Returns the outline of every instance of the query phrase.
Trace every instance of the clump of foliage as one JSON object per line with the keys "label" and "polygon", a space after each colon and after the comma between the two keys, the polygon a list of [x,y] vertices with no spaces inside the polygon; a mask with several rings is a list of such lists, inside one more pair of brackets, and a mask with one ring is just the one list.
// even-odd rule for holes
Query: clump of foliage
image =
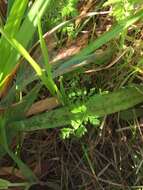
{"label": "clump of foliage", "polygon": [[120,22],[126,18],[132,15],[136,9],[137,5],[142,1],[138,0],[109,0],[103,4],[105,5],[103,6],[112,6],[112,10],[111,15],[116,18],[117,21]]}
{"label": "clump of foliage", "polygon": [[[22,74],[27,71],[26,69],[21,71],[21,77],[17,76],[14,83],[7,96],[1,101],[0,106],[5,109],[3,114],[0,115],[0,152],[3,156],[5,152],[14,160],[25,178],[28,182],[20,185],[25,186],[27,190],[30,184],[35,183],[38,181],[36,176],[28,166],[21,161],[18,157],[11,149],[10,144],[12,140],[17,134],[19,132],[27,132],[45,129],[61,127],[61,137],[64,139],[74,137],[80,138],[85,135],[90,126],[96,127],[100,125],[100,120],[106,115],[115,113],[135,106],[143,101],[142,93],[143,89],[142,85],[133,85],[130,87],[125,87],[116,91],[117,87],[115,87],[114,92],[100,93],[98,88],[95,95],[95,87],[88,85],[88,92],[85,86],[81,87],[80,79],[77,71],[75,79],[73,74],[69,75],[70,69],[76,70],[80,66],[91,63],[92,62],[87,62],[92,59],[95,51],[104,46],[102,55],[104,54],[104,49],[109,41],[118,39],[120,42],[120,35],[124,39],[124,43],[127,36],[128,27],[130,27],[139,20],[143,18],[143,11],[137,8],[141,1],[133,0],[107,0],[104,6],[112,6],[112,11],[111,15],[117,20],[116,24],[94,41],[92,41],[76,55],[71,57],[66,60],[62,60],[55,68],[51,66],[49,60],[49,56],[43,34],[41,23],[42,16],[47,11],[44,18],[48,20],[43,20],[43,25],[44,31],[78,15],[78,11],[77,7],[79,0],[60,0],[52,10],[52,6],[53,1],[46,1],[42,0],[32,1],[30,6],[28,0],[17,0],[13,1],[10,1],[6,22],[0,25],[0,54],[1,58],[0,65],[0,88],[2,89],[12,72],[18,64],[22,55],[36,73],[27,77],[29,78],[25,83],[25,79]],[[25,115],[36,99],[40,90],[45,84],[48,95],[56,96],[61,104],[61,107],[51,111],[27,118]],[[31,41],[35,36],[35,31],[38,31],[39,41],[43,60],[42,64],[33,59],[28,49],[33,45]],[[71,23],[60,30],[61,38],[67,34],[67,37],[74,37],[75,33],[75,27],[74,23]],[[58,82],[57,78],[68,72],[69,78],[66,85],[69,89],[66,91],[63,84]],[[10,182],[0,179],[0,184],[4,189],[12,186]],[[97,67],[101,65],[95,61],[96,57],[93,58],[92,63]],[[32,89],[25,92],[28,84],[32,85]],[[108,68],[104,60],[102,61],[102,68]],[[91,77],[85,80],[92,80]],[[104,59],[101,55],[100,59]],[[122,73],[122,68],[119,72]],[[83,72],[81,77],[84,77]],[[46,24],[49,26],[45,28]],[[62,88],[59,90],[59,86]]]}
{"label": "clump of foliage", "polygon": [[68,17],[68,18],[73,17],[78,15],[77,5],[78,1],[79,0],[66,0],[65,4],[64,4],[62,9],[61,10],[61,14],[63,18]]}
{"label": "clump of foliage", "polygon": [[[50,11],[46,13],[43,20],[44,26],[46,26],[46,28],[50,29],[55,26],[61,23],[62,22],[72,18],[78,15],[77,4],[78,6],[78,0],[62,0],[58,3],[52,2]],[[75,27],[74,23],[69,23],[68,25],[63,27],[61,30],[62,36],[63,34],[66,35],[66,34],[70,37],[74,37],[75,33]]]}

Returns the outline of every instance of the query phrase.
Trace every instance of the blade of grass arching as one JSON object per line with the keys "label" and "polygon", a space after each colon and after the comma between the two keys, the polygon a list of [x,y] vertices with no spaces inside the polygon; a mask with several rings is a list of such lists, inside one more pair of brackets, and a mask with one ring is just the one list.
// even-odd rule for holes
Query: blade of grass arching
{"label": "blade of grass arching", "polygon": [[[33,5],[25,17],[21,26],[19,30],[15,36],[15,37],[26,49],[36,30],[37,26],[38,19],[37,17],[37,13],[39,13],[39,16],[42,16],[44,13],[46,9],[50,3],[51,0],[46,0],[48,1],[42,0],[36,0]],[[20,58],[20,54],[16,50],[12,48],[10,54],[9,58],[8,56],[8,61],[4,63],[5,65],[5,70],[0,71],[0,73],[3,73],[3,75],[0,82],[10,73],[17,63],[18,59]],[[3,68],[3,66],[0,62],[0,68]]]}
{"label": "blade of grass arching", "polygon": [[44,60],[45,68],[49,78],[52,78],[51,67],[51,65],[49,63],[49,59],[48,50],[43,37],[41,23],[41,18],[39,18],[38,21],[38,28],[39,40],[42,52],[42,53]]}
{"label": "blade of grass arching", "polygon": [[[38,76],[41,80],[43,83],[48,89],[52,94],[53,95],[55,95],[55,91],[54,93],[49,90],[54,87],[55,90],[56,88],[55,84],[54,82],[50,80],[49,82],[49,80],[45,73],[36,62],[25,49],[18,41],[13,38],[12,38],[6,34],[2,28],[0,28],[0,32],[7,40],[12,46],[13,47],[26,59],[33,68]],[[57,89],[56,92],[60,101],[62,101],[62,97],[59,91]],[[4,82],[0,83],[0,88],[2,87],[3,83]]]}
{"label": "blade of grass arching", "polygon": [[[3,36],[8,41],[10,45],[16,49],[24,58],[28,61],[36,72],[39,77],[41,78],[43,76],[43,72],[39,65],[37,64],[25,49],[20,43],[13,38],[12,38],[6,34],[2,28],[0,28],[0,32]],[[0,88],[3,84],[4,83],[0,83]]]}
{"label": "blade of grass arching", "polygon": [[[92,63],[97,65],[98,66],[102,65],[103,64],[108,64],[111,60],[113,56],[113,48],[109,48],[111,49],[108,49],[104,51],[99,53],[97,52],[93,53],[89,55],[85,56],[84,61],[80,62],[82,61],[76,61],[74,65],[70,65],[65,68],[61,70],[60,67],[60,66],[59,67],[57,63],[57,67],[56,69],[55,67],[53,74],[53,78],[54,78],[63,74],[70,72],[79,68],[80,67],[82,67],[88,65]],[[58,63],[60,64],[60,65],[62,64]]]}
{"label": "blade of grass arching", "polygon": [[6,120],[3,115],[3,118],[1,115],[0,120],[0,143],[4,148],[8,154],[16,163],[20,169],[24,177],[31,182],[33,182],[37,181],[37,177],[34,174],[30,168],[28,168],[28,166],[21,161],[10,149],[7,142],[6,131],[5,132],[6,122]]}
{"label": "blade of grass arching", "polygon": [[42,52],[42,53],[44,60],[45,66],[47,77],[47,85],[49,90],[53,96],[57,94],[60,100],[62,98],[61,94],[57,87],[57,86],[54,81],[52,75],[52,71],[51,66],[49,62],[48,50],[45,42],[43,37],[41,23],[41,19],[39,16],[38,23],[38,27],[39,39]]}
{"label": "blade of grass arching", "polygon": [[[142,102],[143,102],[143,86],[132,86],[134,87],[129,87],[123,88],[115,92],[110,93],[101,95],[99,94],[93,96],[86,102],[80,103],[76,105],[72,105],[71,107],[66,107],[59,108],[49,112],[41,114],[41,115],[30,117],[32,118],[28,119],[11,124],[11,123],[8,125],[12,125],[13,128],[19,131],[31,131],[48,128],[53,128],[62,127],[71,124],[71,121],[76,120],[83,120],[83,116],[87,115],[100,117],[117,112],[128,109]],[[74,113],[74,110],[79,110],[79,112]],[[84,111],[82,111],[81,107],[83,108],[84,106]]]}
{"label": "blade of grass arching", "polygon": [[124,20],[121,24],[118,24],[114,26],[108,31],[101,35],[98,39],[93,42],[92,42],[78,54],[74,56],[70,60],[63,62],[63,64],[59,67],[59,71],[63,72],[62,71],[62,70],[70,66],[73,66],[80,62],[84,61],[85,57],[99,48],[103,45],[105,44],[114,38],[118,36],[119,36],[119,34],[130,26],[143,17],[143,10],[142,10],[137,13],[129,18]]}

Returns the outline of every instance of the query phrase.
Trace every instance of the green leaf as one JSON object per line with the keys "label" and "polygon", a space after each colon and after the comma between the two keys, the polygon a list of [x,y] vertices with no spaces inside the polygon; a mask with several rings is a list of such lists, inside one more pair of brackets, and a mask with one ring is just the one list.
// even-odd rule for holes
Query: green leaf
{"label": "green leaf", "polygon": [[64,128],[62,129],[61,130],[61,134],[60,135],[62,139],[68,139],[71,135],[72,133],[73,135],[73,130],[70,128]]}
{"label": "green leaf", "polygon": [[15,0],[8,0],[8,5],[7,12],[7,16],[8,16],[12,7]]}
{"label": "green leaf", "polygon": [[84,125],[80,125],[82,126],[79,126],[75,132],[75,136],[78,138],[81,138],[84,134],[85,136],[85,134],[87,131],[86,127]]}
{"label": "green leaf", "polygon": [[71,126],[72,126],[74,130],[78,129],[79,125],[80,126],[82,122],[81,120],[71,120]]}
{"label": "green leaf", "polygon": [[88,110],[87,109],[85,105],[78,105],[75,107],[74,105],[74,108],[70,111],[73,113],[82,113],[80,112],[84,113]]}
{"label": "green leaf", "polygon": [[49,58],[48,51],[46,44],[43,38],[41,23],[41,18],[39,18],[38,21],[38,26],[39,38],[42,52],[44,60],[47,77],[47,83],[45,79],[46,85],[52,95],[55,96],[56,94],[60,97],[58,98],[62,97],[58,89],[56,84],[53,79],[52,75],[52,71],[51,66],[49,62]]}
{"label": "green leaf", "polygon": [[96,124],[96,126],[100,124],[100,121],[97,116],[88,116],[88,119],[91,124],[95,126]]}
{"label": "green leaf", "polygon": [[130,108],[142,102],[143,102],[143,86],[139,85],[136,86],[123,88],[115,92],[113,92],[106,94],[96,94],[89,98],[89,100],[85,101],[84,106],[86,108],[86,112],[80,112],[72,113],[73,107],[75,106],[76,111],[76,107],[80,107],[84,104],[80,105],[72,105],[71,107],[66,107],[56,109],[52,111],[35,116],[25,120],[13,123],[14,124],[10,123],[13,127],[14,128],[19,131],[32,131],[42,129],[61,127],[68,125],[70,125],[72,120],[82,120],[84,115],[89,116],[87,115],[101,117],[110,114],[125,110]]}

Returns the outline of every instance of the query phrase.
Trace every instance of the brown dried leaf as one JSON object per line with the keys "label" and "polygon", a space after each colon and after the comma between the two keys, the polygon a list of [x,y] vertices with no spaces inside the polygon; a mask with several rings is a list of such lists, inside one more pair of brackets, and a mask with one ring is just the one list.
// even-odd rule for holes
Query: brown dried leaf
{"label": "brown dried leaf", "polygon": [[40,113],[44,111],[45,111],[49,110],[48,111],[53,109],[60,105],[60,103],[59,103],[57,98],[53,97],[49,98],[47,98],[43,100],[37,101],[39,102],[34,103],[27,113],[26,116],[29,116],[34,115]]}

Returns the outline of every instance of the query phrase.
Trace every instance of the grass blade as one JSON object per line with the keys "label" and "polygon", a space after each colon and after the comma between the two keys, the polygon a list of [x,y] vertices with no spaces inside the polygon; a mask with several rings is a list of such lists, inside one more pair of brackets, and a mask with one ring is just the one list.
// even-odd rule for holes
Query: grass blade
{"label": "grass blade", "polygon": [[38,25],[38,30],[40,43],[43,56],[44,60],[45,66],[47,77],[47,81],[45,81],[49,90],[54,97],[57,94],[59,98],[62,102],[62,96],[60,92],[57,87],[57,86],[54,81],[52,76],[52,72],[51,65],[49,63],[49,59],[47,47],[45,42],[43,38],[41,23],[41,19],[39,16]]}

